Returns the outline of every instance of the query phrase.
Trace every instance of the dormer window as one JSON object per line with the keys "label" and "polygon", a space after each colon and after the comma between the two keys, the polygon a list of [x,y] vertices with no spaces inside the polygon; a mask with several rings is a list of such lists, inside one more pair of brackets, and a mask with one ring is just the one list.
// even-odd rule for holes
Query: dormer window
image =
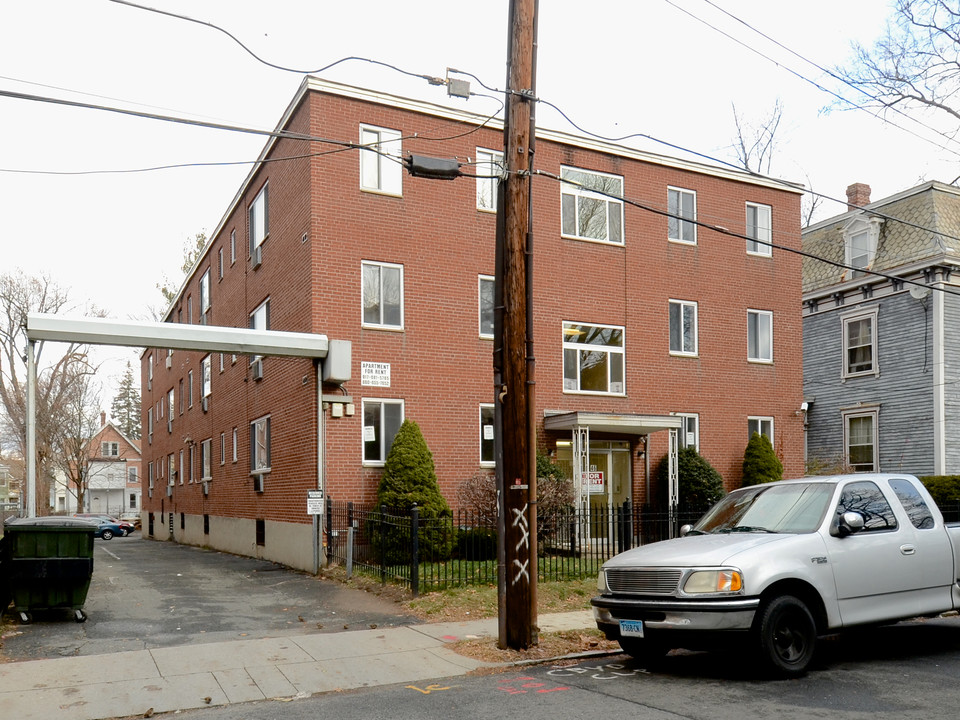
{"label": "dormer window", "polygon": [[849,267],[855,269],[849,271],[848,279],[865,276],[864,270],[870,269],[873,265],[877,249],[880,228],[883,222],[881,218],[867,217],[861,214],[850,220],[842,229],[845,252],[845,264]]}

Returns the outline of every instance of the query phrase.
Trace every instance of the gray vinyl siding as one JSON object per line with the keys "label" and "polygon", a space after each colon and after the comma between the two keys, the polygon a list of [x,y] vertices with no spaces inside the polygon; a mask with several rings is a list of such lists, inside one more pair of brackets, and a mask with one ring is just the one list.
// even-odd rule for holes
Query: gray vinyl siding
{"label": "gray vinyl siding", "polygon": [[[859,403],[865,406],[879,405],[878,435],[879,451],[879,470],[929,474],[933,472],[933,415],[931,314],[906,291],[880,300],[827,309],[804,318],[804,398],[813,402],[808,413],[807,458],[828,466],[844,458],[842,409],[854,408]],[[865,309],[879,307],[877,319],[877,358],[880,375],[843,379],[842,315],[858,309]]]}
{"label": "gray vinyl siding", "polygon": [[[960,474],[960,297],[950,294],[944,293],[943,297],[945,309],[944,334],[944,366],[945,378],[944,389],[945,411],[945,446],[946,474]],[[949,288],[954,292],[958,292],[958,288]]]}

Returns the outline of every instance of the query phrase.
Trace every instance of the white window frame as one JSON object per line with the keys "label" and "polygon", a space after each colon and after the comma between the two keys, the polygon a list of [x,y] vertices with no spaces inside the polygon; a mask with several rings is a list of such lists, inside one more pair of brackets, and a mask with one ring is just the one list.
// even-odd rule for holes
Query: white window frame
{"label": "white window frame", "polygon": [[218,250],[218,280],[222,280],[224,276],[224,270],[223,249],[221,246]]}
{"label": "white window frame", "polygon": [[[363,327],[379,329],[404,330],[404,266],[400,264],[372,261],[361,261],[361,321]],[[384,286],[384,270],[394,271],[398,272],[399,280],[399,320],[397,324],[384,322],[384,304],[383,300]],[[378,310],[378,321],[368,320],[366,308],[368,289],[372,290],[372,285],[368,288],[368,270],[376,270],[376,302]]]}
{"label": "white window frame", "polygon": [[182,485],[184,484],[185,467],[184,453],[183,449],[179,449],[179,467],[178,476],[179,484]]}
{"label": "white window frame", "polygon": [[[668,187],[668,241],[690,245],[697,245],[697,196],[696,191],[677,187]],[[687,217],[683,212],[683,197],[692,197],[692,217]],[[684,230],[689,226],[693,239],[686,239]]]}
{"label": "white window frame", "polygon": [[[668,344],[670,355],[676,356],[693,357],[698,356],[698,335],[699,331],[698,308],[698,302],[675,299],[669,299],[668,304]],[[680,349],[673,349],[673,334],[671,329],[672,307],[678,307],[680,315]],[[685,336],[684,329],[686,322],[686,312],[687,308],[692,308],[692,348],[686,348],[684,340]]]}
{"label": "white window frame", "polygon": [[[563,393],[569,394],[626,396],[625,378],[626,374],[625,361],[625,328],[622,326],[570,321],[562,321],[562,341]],[[583,353],[606,353],[606,390],[582,389],[583,377]],[[596,343],[577,342],[573,339],[585,335],[580,328],[619,331],[621,341],[619,346]],[[576,378],[568,377],[568,369],[576,371]],[[568,368],[568,362],[572,358],[575,362],[575,367]],[[616,376],[616,366],[619,362],[619,380]]]}
{"label": "white window frame", "polygon": [[[883,223],[883,218],[869,217],[860,214],[847,222],[842,229],[845,252],[845,264],[855,269],[846,271],[851,279],[865,275],[864,270],[872,267],[876,254],[880,229]],[[855,247],[855,239],[859,241],[857,245],[863,247]]]}
{"label": "white window frame", "polygon": [[360,159],[360,188],[364,191],[394,196],[401,196],[403,171],[401,133],[396,130],[361,124],[359,131],[361,149],[359,153]]}
{"label": "white window frame", "polygon": [[201,442],[200,462],[201,472],[201,481],[208,481],[212,479],[212,439],[208,438]]}
{"label": "white window frame", "polygon": [[[200,365],[201,375],[201,398],[208,398],[212,393],[212,361],[210,355],[206,355],[201,361]],[[191,397],[192,395],[192,384],[191,386]]]}
{"label": "white window frame", "polygon": [[768,257],[772,256],[772,248],[769,244],[772,240],[772,206],[756,203],[746,202],[746,236],[751,239],[746,240],[746,254]]}
{"label": "white window frame", "polygon": [[248,218],[249,250],[252,257],[257,249],[269,238],[269,183],[265,183],[248,209]]}
{"label": "white window frame", "polygon": [[[771,416],[748,416],[748,429],[747,436],[748,442],[754,432],[764,435],[770,440],[771,445],[775,447],[774,442],[774,418]],[[769,427],[769,432],[765,431],[765,427]]]}
{"label": "white window frame", "polygon": [[238,460],[238,428],[233,426],[232,433],[232,457],[231,462],[235,464]]}
{"label": "white window frame", "polygon": [[232,228],[230,235],[230,261],[231,267],[236,261],[236,230]]}
{"label": "white window frame", "polygon": [[106,457],[119,457],[119,443],[114,441],[105,441],[101,443],[101,456]]}
{"label": "white window frame", "polygon": [[225,433],[221,431],[220,436],[220,464],[221,466],[225,465],[226,455],[226,448]]}
{"label": "white window frame", "polygon": [[[398,425],[393,434],[394,438],[405,418],[405,403],[404,399],[388,398],[362,398],[361,421],[362,434],[361,441],[361,449],[362,465],[372,467],[383,467],[390,448],[383,441],[385,437],[385,424],[386,420],[383,405],[395,405],[400,407],[400,417]],[[378,426],[371,426],[376,439],[373,441],[379,443],[379,458],[368,458],[366,447],[371,430],[367,429],[366,421],[367,407],[374,405],[379,405],[379,415]]]}
{"label": "white window frame", "polygon": [[[841,315],[842,347],[842,379],[857,377],[879,376],[878,339],[878,318],[879,306],[874,306],[866,309],[862,309]],[[853,349],[849,341],[849,326],[854,322],[869,321],[871,339],[869,344],[871,355],[871,368],[867,370],[851,370],[850,354]],[[867,347],[867,345],[859,345],[855,347]]]}
{"label": "white window frame", "polygon": [[250,475],[254,476],[267,474],[271,472],[271,416],[267,415],[251,421],[250,426]]}
{"label": "white window frame", "polygon": [[[188,407],[191,408],[193,407],[193,371],[189,369],[187,376],[188,397],[189,397]],[[181,413],[182,415],[183,393],[183,386],[181,380]]]}
{"label": "white window frame", "polygon": [[[747,357],[749,363],[773,364],[774,331],[772,311],[747,309]],[[767,325],[768,347],[764,348],[761,345],[763,324]],[[754,347],[751,353],[751,343]],[[753,324],[750,319],[754,319]]]}
{"label": "white window frame", "polygon": [[[625,228],[622,195],[623,197],[624,180],[623,176],[569,166],[561,166],[561,177],[572,182],[561,182],[561,237],[620,246],[624,245]],[[581,205],[585,202],[603,202],[605,211],[605,220],[601,238],[584,234],[580,224],[580,215]],[[601,179],[603,183],[619,182],[619,198],[614,188],[609,195],[589,189],[584,180],[592,176]],[[564,209],[572,203],[574,228],[564,222],[568,216]]]}
{"label": "white window frame", "polygon": [[209,267],[201,277],[199,283],[200,307],[200,324],[204,325],[209,324],[209,313],[211,309],[211,303],[210,290],[211,284],[210,279],[211,271]]}
{"label": "white window frame", "polygon": [[[699,413],[688,413],[676,412],[675,416],[682,418],[683,422],[683,426],[681,427],[678,439],[680,448],[691,446],[699,452]],[[689,434],[693,434],[693,441],[690,442]]]}
{"label": "white window frame", "polygon": [[[484,275],[478,275],[478,325],[479,337],[483,339],[493,339],[494,335],[494,323],[495,313],[494,308],[495,300],[494,296],[495,280],[494,276]],[[485,288],[489,294],[489,307],[487,311],[489,314],[489,320],[486,324],[489,328],[489,332],[485,331],[485,324],[484,320],[485,310],[484,296]]]}
{"label": "white window frame", "polygon": [[168,392],[168,432],[172,432],[172,426],[176,408],[175,395],[175,391],[172,387]]}
{"label": "white window frame", "polygon": [[[880,472],[879,457],[879,406],[863,406],[853,409],[841,410],[843,426],[843,447],[845,462],[852,472]],[[850,425],[852,420],[870,418],[872,422],[870,445],[873,451],[873,460],[868,468],[862,463],[854,464],[851,460],[851,440]]]}
{"label": "white window frame", "polygon": [[[480,403],[478,417],[479,421],[479,439],[478,454],[480,467],[491,468],[496,467],[495,444],[495,424],[494,419],[495,405],[491,403]],[[484,459],[484,449],[488,449],[489,459]],[[485,415],[487,415],[488,424],[484,424]]]}
{"label": "white window frame", "polygon": [[476,183],[476,205],[478,210],[488,212],[496,212],[499,180],[503,172],[504,162],[503,152],[477,147],[476,152],[477,156],[475,165]]}

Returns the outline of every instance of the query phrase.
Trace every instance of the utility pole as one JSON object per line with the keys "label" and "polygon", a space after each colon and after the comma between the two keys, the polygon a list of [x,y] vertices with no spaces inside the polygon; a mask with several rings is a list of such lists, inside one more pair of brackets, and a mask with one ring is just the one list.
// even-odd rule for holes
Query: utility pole
{"label": "utility pole", "polygon": [[505,175],[499,186],[496,258],[494,379],[496,396],[495,415],[497,441],[499,640],[500,648],[524,649],[538,643],[536,616],[537,581],[536,452],[532,294],[532,267],[533,247],[531,189],[534,148],[536,26],[537,0],[511,0],[509,8],[506,108],[504,130],[504,155]]}

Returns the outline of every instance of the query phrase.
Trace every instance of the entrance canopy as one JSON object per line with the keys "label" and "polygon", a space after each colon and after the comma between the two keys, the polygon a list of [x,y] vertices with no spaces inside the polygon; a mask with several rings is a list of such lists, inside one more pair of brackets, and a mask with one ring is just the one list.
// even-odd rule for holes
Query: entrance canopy
{"label": "entrance canopy", "polygon": [[592,413],[579,411],[564,413],[554,413],[546,411],[544,421],[544,429],[554,431],[564,430],[571,431],[578,427],[589,427],[592,432],[604,432],[625,435],[646,435],[663,430],[681,430],[683,419],[679,416]]}

